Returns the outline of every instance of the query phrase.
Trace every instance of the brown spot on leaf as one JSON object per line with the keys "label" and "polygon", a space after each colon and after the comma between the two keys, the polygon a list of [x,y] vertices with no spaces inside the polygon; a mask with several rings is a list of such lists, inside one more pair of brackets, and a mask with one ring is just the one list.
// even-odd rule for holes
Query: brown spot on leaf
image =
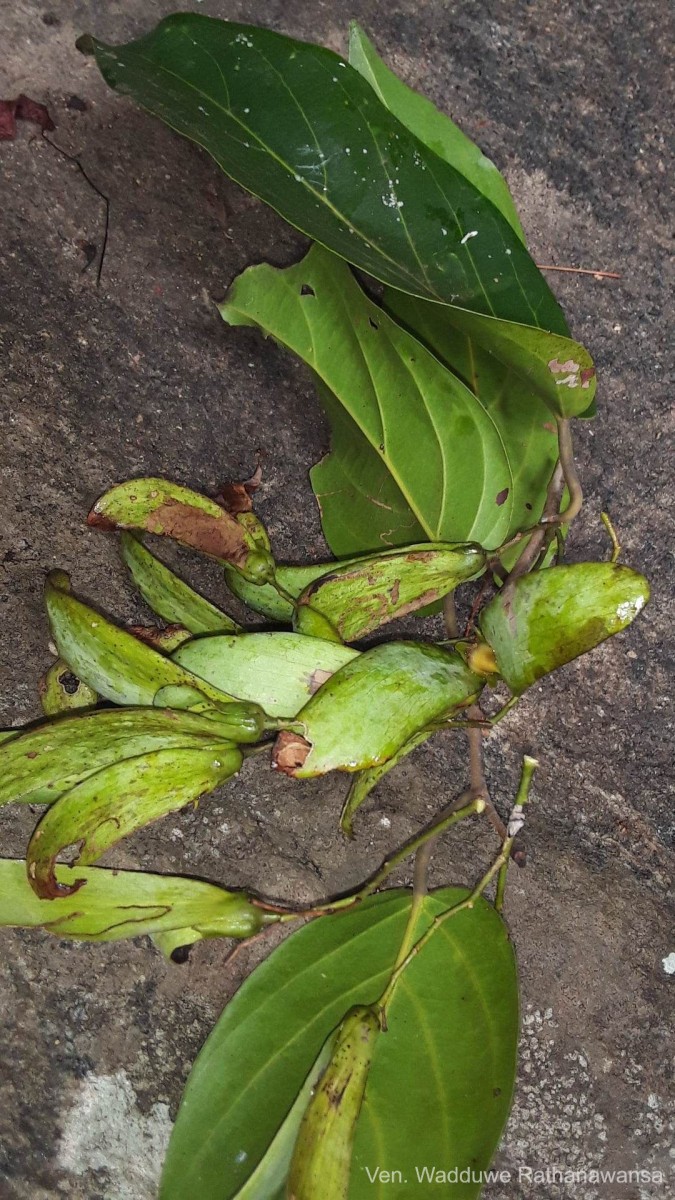
{"label": "brown spot on leaf", "polygon": [[139,640],[155,649],[164,651],[167,641],[171,641],[178,634],[188,634],[180,624],[171,624],[162,629],[156,626],[134,625],[128,627],[128,631]]}
{"label": "brown spot on leaf", "polygon": [[278,736],[275,742],[272,757],[272,768],[292,777],[296,770],[302,766],[311,750],[311,745],[305,738],[298,734],[290,731],[282,731]]}
{"label": "brown spot on leaf", "polygon": [[433,551],[415,551],[417,552],[412,552],[406,555],[406,561],[417,563],[425,563],[433,560],[435,552]]}
{"label": "brown spot on leaf", "polygon": [[391,602],[394,606],[398,603],[400,592],[400,581],[396,580],[392,586],[389,591]]}
{"label": "brown spot on leaf", "polygon": [[220,486],[214,498],[226,511],[234,515],[252,511],[252,497],[259,488],[262,476],[262,468],[259,463],[255,472],[249,479],[241,482],[225,483]]}
{"label": "brown spot on leaf", "polygon": [[308,676],[308,690],[312,696],[327,680],[331,678],[333,673],[324,669],[317,668]]}
{"label": "brown spot on leaf", "polygon": [[39,126],[42,131],[53,131],[55,126],[45,106],[31,99],[24,94],[20,94],[15,100],[0,100],[0,140],[13,140],[16,135],[16,120],[24,120]]}
{"label": "brown spot on leaf", "polygon": [[508,497],[509,493],[509,488],[504,488],[496,495],[495,500],[497,506],[502,506],[505,502]]}
{"label": "brown spot on leaf", "polygon": [[[42,899],[55,899],[74,894],[87,883],[86,879],[76,879],[70,884],[61,883],[57,881],[55,871],[56,854],[44,859],[32,857],[30,845],[27,853],[28,875],[31,886],[38,897]],[[79,855],[84,840],[77,845],[75,857]],[[37,831],[32,840],[36,841]]]}
{"label": "brown spot on leaf", "polygon": [[115,531],[117,527],[116,523],[106,516],[98,512],[94,507],[87,516],[87,524],[92,527],[95,527],[104,531]]}
{"label": "brown spot on leaf", "polygon": [[224,510],[216,516],[197,508],[172,499],[167,499],[149,517],[146,524],[148,531],[166,535],[183,544],[217,559],[223,559],[235,565],[246,563],[249,551],[243,530],[229,513]]}

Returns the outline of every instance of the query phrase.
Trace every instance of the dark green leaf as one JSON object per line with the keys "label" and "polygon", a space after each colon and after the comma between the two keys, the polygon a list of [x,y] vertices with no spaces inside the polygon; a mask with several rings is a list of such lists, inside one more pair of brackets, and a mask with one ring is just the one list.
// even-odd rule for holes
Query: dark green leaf
{"label": "dark green leaf", "polygon": [[[318,374],[347,412],[355,438],[336,444],[332,457],[344,449],[351,461],[364,442],[370,452],[364,466],[377,455],[408,509],[406,525],[401,529],[380,495],[379,478],[369,479],[369,504],[362,506],[361,521],[372,547],[418,540],[416,522],[428,541],[476,541],[492,549],[503,541],[510,524],[512,476],[495,423],[470,390],[419,343],[366,297],[346,265],[316,245],[299,265],[281,271],[266,265],[251,268],[235,281],[219,311],[232,324],[256,325],[294,351]],[[334,492],[333,477],[323,484],[326,462],[313,470],[312,481],[320,500],[327,538],[331,539],[331,511],[341,509],[342,497]],[[387,540],[380,531],[383,518],[393,526]]]}
{"label": "dark green leaf", "polygon": [[[183,944],[214,936],[245,938],[257,933],[268,918],[242,893],[233,893],[213,884],[187,878],[99,868],[78,869],[77,874],[87,882],[86,892],[79,895],[70,894],[51,900],[39,899],[29,884],[25,860],[0,859],[0,926],[41,927],[60,937],[102,941],[180,930]],[[71,868],[60,866],[55,870],[58,883],[67,887],[74,882],[75,876]]]}
{"label": "dark green leaf", "polygon": [[[193,1067],[170,1145],[160,1192],[161,1200],[178,1200],[197,1192],[202,1200],[232,1200],[250,1177],[286,1118],[324,1043],[351,1005],[373,1003],[381,993],[393,965],[409,911],[410,893],[389,891],[348,912],[313,922],[288,939],[256,970],[230,1002]],[[448,920],[406,971],[391,1003],[388,1033],[378,1038],[355,1142],[350,1200],[387,1200],[387,1185],[369,1182],[364,1168],[388,1165],[415,1179],[414,1165],[430,1163],[486,1169],[508,1113],[513,1084],[518,1026],[517,986],[513,952],[502,921],[483,899],[474,908]],[[420,935],[435,915],[467,896],[462,889],[446,889],[425,899],[417,931]],[[242,1192],[242,1200],[271,1200],[278,1175],[268,1187]],[[476,1197],[478,1186],[456,1189],[460,1200]]]}
{"label": "dark green leaf", "polygon": [[198,749],[173,748],[156,750],[111,764],[79,783],[55,802],[40,821],[29,843],[26,860],[29,879],[38,897],[51,898],[77,891],[87,881],[84,876],[66,884],[58,882],[55,873],[55,859],[66,847],[77,845],[73,860],[89,865],[124,837],[172,811],[176,811],[205,793],[214,790],[239,770],[242,760],[241,753],[231,742],[216,739]]}
{"label": "dark green leaf", "polygon": [[482,612],[480,620],[481,632],[494,652],[500,673],[512,691],[518,695],[538,679],[596,646],[631,623],[650,598],[649,584],[644,577],[626,566],[610,563],[581,563],[568,566],[559,566],[524,576],[490,602]]}
{"label": "dark green leaf", "polygon": [[255,1169],[238,1191],[234,1200],[259,1200],[263,1197],[268,1197],[272,1200],[285,1200],[286,1194],[285,1183],[300,1124],[308,1104],[311,1100],[316,1086],[329,1062],[335,1041],[335,1034],[331,1032],[311,1068],[291,1108]]}
{"label": "dark green leaf", "polygon": [[[472,336],[531,376],[553,398],[557,392],[548,367],[551,362],[577,364],[579,381],[590,389],[564,398],[578,412],[592,401],[591,360],[582,348],[567,338],[568,329],[557,303],[516,232],[495,205],[463,173],[468,163],[464,145],[456,165],[437,155],[387,109],[364,78],[339,57],[321,47],[293,41],[268,30],[222,22],[195,14],[178,14],[162,22],[153,33],[124,47],[111,47],[87,38],[81,48],[94,53],[107,83],[134,98],[182,134],[203,145],[229,175],[278,210],[287,220],[339,255],[401,291],[460,307],[456,317],[463,322],[479,313],[517,324],[508,329],[473,319]],[[406,104],[406,119],[420,124],[420,112]],[[541,330],[563,335],[557,341]],[[418,131],[427,137],[427,120]],[[448,154],[447,128],[443,153]]]}
{"label": "dark green leaf", "polygon": [[[463,312],[420,300],[389,288],[387,306],[448,363],[490,408],[494,417],[496,406],[507,421],[497,421],[508,445],[526,433],[525,444],[532,442],[532,429],[539,430],[548,417],[539,415],[538,397],[560,416],[580,415],[588,409],[594,386],[593,364],[586,352],[568,341],[557,343],[552,337],[545,355],[539,354],[541,340],[516,327],[510,329]],[[472,141],[430,102],[401,82],[384,64],[362,30],[353,23],[350,38],[350,61],[369,82],[388,109],[434,152],[462,172],[481,193],[497,207],[523,242],[524,236],[511,194],[501,174]],[[548,460],[550,447],[532,445],[530,462],[542,473],[547,463],[540,461],[537,451],[543,451],[542,459]],[[561,363],[574,359],[567,370],[553,374],[551,368],[556,359]],[[523,380],[530,376],[530,393],[523,394]],[[532,400],[534,404],[528,422],[528,410]],[[525,409],[524,418],[516,409]],[[534,366],[539,356],[539,370]]]}
{"label": "dark green leaf", "polygon": [[415,734],[454,711],[473,702],[481,692],[484,681],[471,671],[457,653],[436,646],[411,642],[396,642],[377,645],[345,665],[321,686],[297,717],[304,734],[281,732],[276,743],[273,758],[275,768],[295,778],[309,778],[335,770],[352,772],[379,765],[391,759]]}
{"label": "dark green leaf", "polygon": [[134,582],[146,603],[164,620],[181,625],[192,634],[212,632],[236,632],[240,627],[228,616],[194,590],[160,561],[132,533],[123,533],[121,540],[122,557],[130,572]]}
{"label": "dark green leaf", "polygon": [[266,201],[305,233],[380,279],[406,291],[504,318],[566,333],[565,323],[551,292],[518,237],[502,214],[453,165],[435,154],[388,111],[358,72],[329,50],[283,37],[269,30],[215,20],[196,14],[175,14],[139,41],[115,48],[93,40],[90,44],[107,83],[140,102],[179,132],[203,145],[229,175]]}
{"label": "dark green leaf", "polygon": [[525,238],[511,193],[503,177],[495,166],[449,117],[442,113],[427,99],[403,83],[385,64],[364,32],[355,21],[350,25],[349,62],[370,84],[387,109],[434,153],[467,178],[479,192],[497,208],[524,244]]}
{"label": "dark green leaf", "polygon": [[294,717],[321,685],[337,670],[357,656],[357,651],[330,641],[312,638],[289,632],[262,633],[197,637],[175,654],[176,661],[199,677],[246,700],[258,702],[271,717]]}

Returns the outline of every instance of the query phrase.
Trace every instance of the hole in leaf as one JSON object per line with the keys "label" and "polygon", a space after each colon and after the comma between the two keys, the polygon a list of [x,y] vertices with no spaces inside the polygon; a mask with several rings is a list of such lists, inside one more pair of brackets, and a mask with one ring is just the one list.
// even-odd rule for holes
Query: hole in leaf
{"label": "hole in leaf", "polygon": [[496,495],[495,500],[498,507],[504,504],[507,498],[509,493],[509,489],[505,488]]}
{"label": "hole in leaf", "polygon": [[372,317],[369,317],[369,323],[371,327],[375,330],[379,330],[379,324],[375,321],[374,321]]}
{"label": "hole in leaf", "polygon": [[302,284],[300,291],[301,296],[315,296],[316,294],[314,290],[311,286],[307,284]]}

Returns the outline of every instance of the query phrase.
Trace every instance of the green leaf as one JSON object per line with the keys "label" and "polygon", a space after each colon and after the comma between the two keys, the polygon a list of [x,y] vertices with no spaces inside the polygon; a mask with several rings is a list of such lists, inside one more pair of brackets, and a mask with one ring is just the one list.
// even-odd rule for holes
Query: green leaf
{"label": "green leaf", "polygon": [[[181,930],[183,944],[214,936],[245,938],[255,934],[269,920],[244,893],[230,892],[216,885],[178,876],[167,876],[115,869],[94,868],[78,869],[78,875],[86,880],[86,891],[76,896],[72,893],[52,900],[39,899],[28,882],[25,860],[0,859],[0,926],[43,928],[59,937],[70,937],[85,940],[104,941]],[[74,872],[70,867],[58,866],[55,874],[60,884],[67,887],[74,882]]]}
{"label": "green leaf", "polygon": [[93,711],[44,722],[25,731],[13,731],[0,745],[0,804],[11,802],[50,803],[85,779],[115,762],[163,749],[192,748],[199,749],[211,744],[218,731],[210,717],[183,712],[144,708]]}
{"label": "green leaf", "polygon": [[497,208],[523,243],[525,238],[514,202],[506,182],[494,164],[462,130],[427,99],[406,85],[389,69],[378,55],[372,43],[356,22],[350,22],[349,62],[371,85],[378,97],[390,112],[434,153],[460,172],[487,199]]}
{"label": "green leaf", "polygon": [[135,584],[146,603],[161,617],[168,622],[179,624],[193,634],[213,632],[237,632],[239,627],[231,618],[195,591],[152,554],[132,533],[123,533],[121,539],[121,554]]}
{"label": "green leaf", "polygon": [[[393,531],[389,542],[418,540],[416,522],[428,541],[476,541],[490,549],[499,545],[509,530],[511,473],[499,434],[490,416],[467,388],[419,343],[365,296],[347,266],[315,245],[299,265],[281,270],[266,265],[250,268],[235,281],[219,311],[230,324],[255,325],[294,351],[318,374],[347,412],[354,436],[336,444],[332,455],[346,451],[351,459],[364,442],[372,456],[380,459],[408,510],[407,530]],[[382,502],[377,476],[370,485],[370,504],[362,507],[362,525],[380,550]],[[322,484],[323,463],[313,471],[312,482],[321,504],[324,526],[330,542],[330,510],[343,502]],[[505,489],[508,495],[504,504],[498,501]],[[369,509],[377,515],[371,528]],[[398,515],[384,512],[387,519]]]}
{"label": "green leaf", "polygon": [[526,383],[527,387],[542,398],[551,412],[558,417],[568,418],[583,415],[592,415],[596,384],[596,371],[590,354],[583,346],[566,338],[552,333],[544,335],[528,325],[476,314],[461,308],[448,308],[443,310],[450,322],[462,333],[491,354]]}
{"label": "green leaf", "polygon": [[[537,396],[558,416],[586,415],[595,386],[593,364],[586,350],[568,340],[551,337],[546,343],[517,325],[511,327],[417,298],[389,288],[385,305],[397,315],[437,353],[480,396],[493,414],[497,403],[513,426],[512,440],[522,434],[523,421],[516,408],[525,409],[525,425],[531,400],[535,400],[530,422],[537,430],[546,420],[546,415],[539,420]],[[350,62],[369,82],[388,109],[433,151],[463,173],[499,210],[524,243],[524,235],[509,189],[496,167],[461,130],[427,100],[401,82],[384,64],[363,31],[353,22],[350,37]],[[566,370],[554,372],[551,368],[554,363],[569,363]],[[529,381],[531,396],[522,393],[523,381]],[[533,462],[537,463],[536,451],[545,447],[532,445]],[[511,400],[505,412],[504,393],[510,392]],[[501,433],[505,434],[505,423],[498,421]]]}
{"label": "green leaf", "polygon": [[85,683],[74,675],[65,661],[58,659],[42,678],[39,684],[40,701],[44,712],[48,717],[75,710],[90,708],[99,702],[99,695]]}
{"label": "green leaf", "polygon": [[[374,1003],[386,983],[399,948],[410,907],[410,892],[389,891],[369,899],[355,909],[310,923],[287,940],[249,977],[225,1010],[193,1067],[170,1144],[160,1191],[161,1200],[178,1200],[197,1191],[201,1200],[232,1200],[255,1170],[290,1111],[325,1041],[351,1005]],[[473,909],[448,920],[405,972],[389,1009],[389,1031],[378,1039],[355,1140],[350,1200],[385,1199],[391,1186],[369,1182],[365,1170],[387,1165],[414,1179],[414,1165],[431,1163],[485,1170],[497,1143],[509,1109],[514,1077],[518,1021],[515,962],[504,924],[482,898]],[[435,915],[468,895],[463,889],[445,889],[424,899],[416,934],[421,935]],[[267,1200],[280,1194],[271,1187],[243,1193],[247,1200]],[[478,1186],[458,1187],[455,1195],[462,1200],[477,1196]]]}
{"label": "green leaf", "polygon": [[473,703],[481,691],[485,682],[471,671],[457,653],[433,645],[411,642],[395,642],[376,645],[345,665],[323,684],[297,716],[304,735],[284,731],[278,736],[272,760],[276,769],[295,778],[309,778],[335,770],[352,772],[379,765],[392,758],[415,734],[460,708]]}
{"label": "green leaf", "polygon": [[115,47],[88,38],[84,48],[93,52],[108,84],[133,98],[179,132],[202,145],[231,177],[278,210],[290,223],[382,281],[418,295],[566,334],[565,322],[547,284],[507,220],[461,172],[415,137],[380,101],[367,81],[340,57],[321,47],[294,41],[268,30],[215,20],[196,14],[175,14],[138,41]]}
{"label": "green leaf", "polygon": [[558,457],[557,431],[548,406],[535,390],[528,387],[514,369],[506,366],[480,345],[449,322],[446,309],[387,289],[384,299],[386,307],[450,369],[457,374],[489,413],[498,428],[511,469],[512,504],[509,534],[533,525],[542,513],[548,485]]}
{"label": "green leaf", "polygon": [[[227,585],[234,595],[252,610],[272,621],[291,623],[294,611],[292,604],[281,596],[274,586],[269,584],[255,585],[244,579],[240,573],[233,569],[225,567],[224,573]],[[275,575],[277,581],[290,596],[297,598],[308,584],[332,568],[334,563],[321,563],[298,566],[276,566]]]}
{"label": "green leaf", "polygon": [[45,600],[51,631],[59,653],[76,675],[102,696],[120,705],[151,705],[156,694],[163,686],[195,687],[203,693],[205,698],[218,704],[231,702],[233,698],[192,675],[163,654],[141,641],[131,633],[113,624],[101,614],[71,595],[69,577],[58,570],[49,575],[45,591]]}
{"label": "green leaf", "polygon": [[330,1059],[335,1041],[335,1033],[330,1033],[310,1070],[288,1114],[279,1128],[259,1163],[243,1185],[237,1192],[234,1200],[259,1200],[263,1197],[269,1197],[275,1200],[284,1200],[286,1194],[285,1183],[301,1121],[318,1083]]}
{"label": "green leaf", "polygon": [[54,868],[57,856],[70,845],[77,847],[72,861],[88,865],[126,836],[165,815],[181,808],[221,785],[240,769],[243,756],[234,745],[215,736],[200,749],[173,748],[156,750],[111,764],[78,784],[59,798],[46,812],[30,839],[26,859],[28,875],[37,896],[50,898],[75,892],[88,881],[83,876],[66,885],[57,881]]}
{"label": "green leaf", "polygon": [[138,530],[169,537],[181,544],[235,567],[253,582],[264,582],[272,577],[274,564],[269,552],[260,546],[258,538],[214,500],[190,489],[160,478],[148,477],[125,482],[110,489],[97,500],[87,519],[89,525],[106,530],[115,529]]}
{"label": "green leaf", "polygon": [[316,691],[332,674],[357,656],[357,651],[334,642],[287,632],[274,632],[231,635],[216,635],[194,639],[176,652],[175,659],[180,665],[219,688],[230,691],[243,699],[256,702],[272,717],[294,717]]}
{"label": "green leaf", "polygon": [[368,556],[348,566],[336,565],[334,569],[308,586],[299,598],[299,610],[304,606],[310,606],[329,620],[343,640],[350,642],[367,635],[393,619],[414,612],[451,592],[461,583],[477,577],[485,569],[486,555],[477,544],[427,544],[410,546],[403,552]]}
{"label": "green leaf", "polygon": [[317,393],[331,425],[331,452],[310,470],[310,478],[320,510],[324,535],[334,554],[342,559],[355,554],[377,550],[384,546],[399,546],[422,541],[429,535],[416,517],[380,454],[362,435],[360,429],[334,394],[317,378]]}
{"label": "green leaf", "polygon": [[[439,156],[422,140],[429,135],[427,113],[405,101],[405,118],[415,127],[412,131],[384,106],[368,81],[339,57],[318,46],[293,41],[268,30],[222,22],[195,14],[178,14],[165,20],[148,36],[122,47],[111,47],[90,38],[81,39],[80,48],[94,54],[107,83],[132,97],[175,129],[205,148],[231,177],[278,210],[290,222],[317,241],[381,281],[410,294],[455,306],[458,322],[473,319],[471,335],[541,384],[549,398],[556,398],[556,379],[550,380],[549,363],[577,363],[579,381],[564,397],[567,407],[581,412],[592,402],[592,362],[584,349],[568,338],[566,322],[548,286],[510,222],[486,195],[466,177],[467,155],[464,143],[456,163]],[[516,323],[511,330],[480,321],[480,314]],[[448,127],[444,124],[444,156],[449,153]],[[562,335],[557,341],[541,330]]]}
{"label": "green leaf", "polygon": [[538,679],[593,648],[628,626],[649,600],[650,590],[647,580],[640,574],[625,566],[607,562],[554,567],[524,576],[494,598],[482,611],[480,619],[481,633],[493,650],[500,673],[513,693],[519,694]]}

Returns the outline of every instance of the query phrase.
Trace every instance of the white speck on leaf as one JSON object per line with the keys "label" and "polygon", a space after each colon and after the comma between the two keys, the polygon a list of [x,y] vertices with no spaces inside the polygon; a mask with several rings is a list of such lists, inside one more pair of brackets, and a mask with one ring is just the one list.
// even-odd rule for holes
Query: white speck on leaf
{"label": "white speck on leaf", "polygon": [[462,238],[460,244],[465,244],[469,239],[474,237],[478,235],[478,230],[474,230],[466,233]]}

